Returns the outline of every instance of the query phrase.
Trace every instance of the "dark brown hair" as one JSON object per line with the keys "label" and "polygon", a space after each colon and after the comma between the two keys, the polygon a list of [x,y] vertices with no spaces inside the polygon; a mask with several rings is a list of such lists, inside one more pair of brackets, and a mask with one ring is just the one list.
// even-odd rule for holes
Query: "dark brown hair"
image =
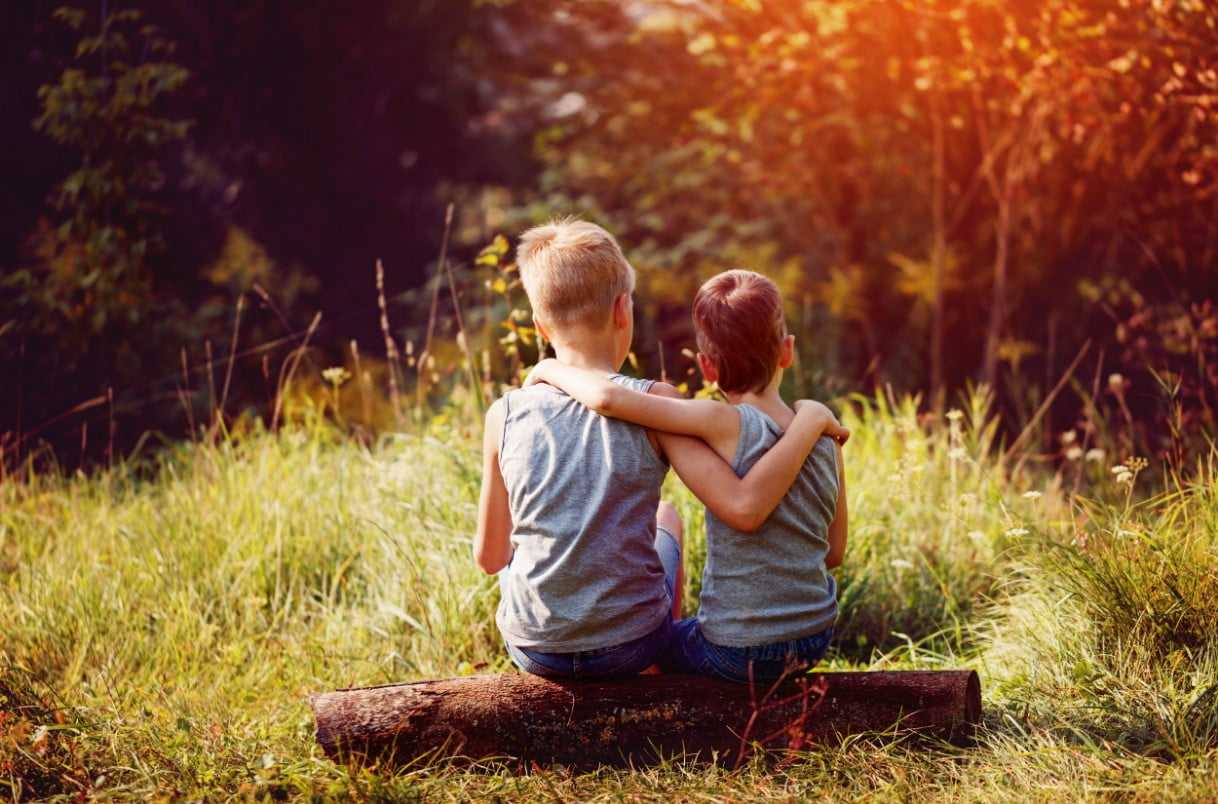
{"label": "dark brown hair", "polygon": [[715,365],[719,373],[718,385],[723,391],[737,393],[764,390],[772,379],[777,368],[785,331],[782,301],[778,289],[771,280],[755,272],[743,270],[730,270],[717,275],[702,285],[694,299],[692,316],[698,347]]}

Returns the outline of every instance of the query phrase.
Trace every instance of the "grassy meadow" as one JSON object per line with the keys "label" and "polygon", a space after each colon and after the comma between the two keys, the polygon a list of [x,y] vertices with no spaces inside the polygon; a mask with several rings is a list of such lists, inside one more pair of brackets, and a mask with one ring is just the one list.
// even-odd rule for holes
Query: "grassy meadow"
{"label": "grassy meadow", "polygon": [[[477,425],[460,416],[368,444],[347,436],[319,414],[301,416],[275,434],[249,424],[212,443],[185,443],[93,476],[46,473],[0,485],[0,793],[10,797],[463,799],[489,797],[577,800],[757,799],[1130,800],[1199,799],[1218,797],[1218,482],[1214,464],[1195,467],[1183,481],[1158,465],[1111,471],[1123,456],[1078,453],[1059,470],[1000,455],[984,400],[978,396],[941,421],[920,417],[914,402],[857,398],[843,416],[855,434],[846,450],[852,528],[841,585],[840,637],[826,664],[833,669],[971,667],[982,676],[986,720],[975,748],[863,740],[733,772],[672,760],[656,768],[575,775],[559,769],[416,767],[390,772],[334,766],[315,748],[306,694],[343,686],[510,669],[492,620],[498,592],[470,559],[479,478]],[[673,477],[669,489],[690,531],[688,591],[695,601],[704,549],[701,509]]]}

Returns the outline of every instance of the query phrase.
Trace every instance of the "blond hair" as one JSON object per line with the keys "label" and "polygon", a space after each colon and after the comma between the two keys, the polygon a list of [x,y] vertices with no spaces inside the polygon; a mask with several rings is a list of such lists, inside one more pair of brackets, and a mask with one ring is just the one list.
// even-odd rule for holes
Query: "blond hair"
{"label": "blond hair", "polygon": [[621,293],[633,293],[635,281],[634,271],[615,240],[606,230],[592,223],[569,218],[556,220],[530,229],[521,236],[517,249],[517,260],[522,282],[535,314],[552,328],[582,324],[601,326],[608,320],[614,301]]}

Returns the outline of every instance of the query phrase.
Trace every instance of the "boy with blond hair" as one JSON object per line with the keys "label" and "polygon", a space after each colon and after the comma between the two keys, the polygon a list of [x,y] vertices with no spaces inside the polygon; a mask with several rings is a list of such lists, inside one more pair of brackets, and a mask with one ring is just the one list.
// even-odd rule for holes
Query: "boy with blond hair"
{"label": "boy with blond hair", "polygon": [[[837,613],[835,580],[828,570],[840,564],[846,547],[847,517],[844,471],[840,447],[825,437],[817,442],[782,500],[755,533],[718,514],[714,490],[707,496],[694,489],[706,505],[707,554],[698,616],[675,623],[672,647],[660,665],[666,670],[698,673],[740,682],[775,680],[795,666],[809,666],[820,660],[831,638]],[[535,368],[526,385],[543,382],[558,386],[598,413],[656,427],[678,427],[701,436],[739,474],[750,472],[776,450],[801,415],[787,406],[779,393],[783,372],[794,360],[794,340],[785,327],[781,297],[775,284],[756,272],[736,270],[718,274],[698,289],[693,306],[693,320],[699,351],[697,361],[706,381],[716,383],[729,401],[662,399],[634,392],[606,380],[605,373],[545,360]]]}
{"label": "boy with blond hair", "polygon": [[[603,416],[551,385],[537,384],[507,393],[487,410],[483,449],[484,467],[474,551],[476,563],[486,572],[499,574],[501,597],[496,619],[510,656],[521,669],[544,676],[578,678],[630,675],[646,669],[667,652],[680,611],[682,526],[673,506],[660,501],[660,489],[670,462],[682,479],[720,519],[743,531],[758,526],[778,504],[822,432],[846,436],[828,409],[813,402],[791,418],[786,435],[742,478],[702,440],[690,437],[703,427],[662,415],[636,423]],[[670,385],[623,377],[618,371],[629,351],[633,333],[634,271],[609,233],[588,222],[563,220],[529,230],[521,238],[516,258],[539,332],[554,346],[557,364],[582,371],[645,398],[680,397]]]}

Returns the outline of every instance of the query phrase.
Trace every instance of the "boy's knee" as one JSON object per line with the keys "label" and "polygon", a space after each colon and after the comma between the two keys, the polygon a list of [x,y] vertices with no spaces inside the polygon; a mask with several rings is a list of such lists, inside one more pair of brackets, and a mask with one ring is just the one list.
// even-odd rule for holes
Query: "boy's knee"
{"label": "boy's knee", "polygon": [[663,528],[673,535],[677,539],[678,543],[683,543],[683,526],[679,514],[673,505],[666,501],[661,501],[658,506],[656,520],[658,526]]}

